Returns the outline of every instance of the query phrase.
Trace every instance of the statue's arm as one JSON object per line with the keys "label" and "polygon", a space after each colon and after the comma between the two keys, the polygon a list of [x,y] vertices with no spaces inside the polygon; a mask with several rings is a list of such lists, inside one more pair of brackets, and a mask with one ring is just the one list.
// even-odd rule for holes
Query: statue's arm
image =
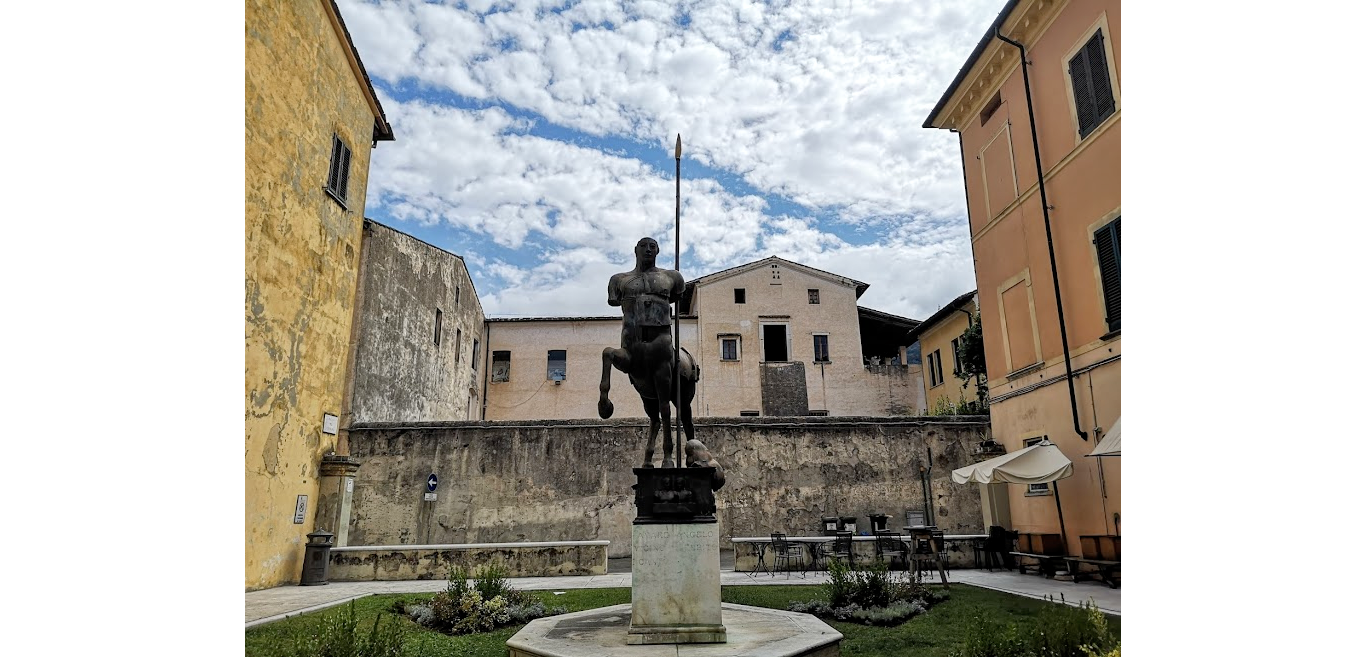
{"label": "statue's arm", "polygon": [[671,270],[669,273],[671,285],[670,294],[670,302],[678,301],[681,297],[685,288],[685,282],[681,274],[675,270]]}
{"label": "statue's arm", "polygon": [[619,307],[622,303],[619,283],[620,275],[614,275],[609,281],[608,288],[608,305],[614,307]]}

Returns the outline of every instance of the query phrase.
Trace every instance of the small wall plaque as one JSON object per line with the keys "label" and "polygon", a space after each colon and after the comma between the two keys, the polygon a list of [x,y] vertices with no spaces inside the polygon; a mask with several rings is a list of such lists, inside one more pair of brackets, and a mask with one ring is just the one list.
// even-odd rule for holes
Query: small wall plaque
{"label": "small wall plaque", "polygon": [[323,433],[332,435],[336,435],[338,433],[339,425],[339,420],[338,416],[328,414],[324,414],[323,423]]}
{"label": "small wall plaque", "polygon": [[302,524],[304,523],[307,510],[307,505],[308,495],[297,495],[296,508],[293,522],[296,524]]}
{"label": "small wall plaque", "polygon": [[432,492],[425,492],[424,495],[424,500],[429,502],[436,501],[437,497],[436,493]]}

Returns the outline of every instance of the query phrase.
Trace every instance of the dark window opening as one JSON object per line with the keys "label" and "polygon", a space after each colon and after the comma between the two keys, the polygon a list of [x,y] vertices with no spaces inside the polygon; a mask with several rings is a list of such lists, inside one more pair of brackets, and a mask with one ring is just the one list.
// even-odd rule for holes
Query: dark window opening
{"label": "dark window opening", "polygon": [[494,351],[492,357],[492,373],[491,371],[492,382],[508,382],[510,379],[510,351]]}
{"label": "dark window opening", "polygon": [[479,350],[479,341],[477,338],[472,341],[472,353],[471,364],[472,370],[477,371],[479,362],[478,354]]}
{"label": "dark window opening", "polygon": [[808,303],[814,305],[820,303],[819,290],[817,289],[808,289]]}
{"label": "dark window opening", "polygon": [[746,290],[743,288],[735,288],[734,291],[734,302],[737,304],[742,304],[746,303]]}
{"label": "dark window opening", "polygon": [[980,123],[984,127],[991,117],[1003,104],[999,89],[985,106],[980,115]]}
{"label": "dark window opening", "polygon": [[566,380],[566,368],[567,350],[548,350],[547,380],[560,381]]}
{"label": "dark window opening", "polygon": [[942,360],[940,350],[936,350],[926,357],[925,366],[929,375],[931,387],[935,387],[943,383]]}
{"label": "dark window opening", "polygon": [[455,355],[455,361],[458,365],[461,354],[462,332],[461,328],[457,328],[456,340],[454,345]]}
{"label": "dark window opening", "polygon": [[770,272],[771,276],[770,284],[781,284],[780,272],[779,268],[777,264],[771,264],[770,268]]}
{"label": "dark window opening", "polygon": [[951,350],[953,366],[953,372],[956,376],[962,372],[958,353],[959,345],[959,339],[956,338],[951,341]]}
{"label": "dark window opening", "polygon": [[443,315],[441,309],[436,309],[435,316],[434,345],[440,346],[441,341],[442,321]]}
{"label": "dark window opening", "polygon": [[757,417],[760,415],[759,411],[741,411],[740,414],[741,417]]}
{"label": "dark window opening", "polygon": [[769,362],[784,362],[788,360],[787,337],[787,326],[782,324],[763,325],[764,353],[764,361]]}
{"label": "dark window opening", "polygon": [[[1047,495],[1051,493],[1048,483],[1031,483],[1027,485],[1026,495]],[[1022,446],[1026,448],[1038,444],[1047,436],[1025,439]]]}
{"label": "dark window opening", "polygon": [[726,361],[734,361],[738,360],[738,346],[739,340],[736,338],[723,338],[721,341],[721,360]]}

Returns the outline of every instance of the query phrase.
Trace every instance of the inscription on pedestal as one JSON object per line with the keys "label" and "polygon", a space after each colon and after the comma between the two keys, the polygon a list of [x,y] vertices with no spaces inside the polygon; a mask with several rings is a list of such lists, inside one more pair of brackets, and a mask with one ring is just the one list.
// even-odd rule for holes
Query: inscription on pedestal
{"label": "inscription on pedestal", "polygon": [[720,586],[719,527],[715,522],[705,523],[669,524],[651,523],[632,526],[632,617],[627,639],[629,644],[714,643],[725,642],[725,628],[722,624]]}

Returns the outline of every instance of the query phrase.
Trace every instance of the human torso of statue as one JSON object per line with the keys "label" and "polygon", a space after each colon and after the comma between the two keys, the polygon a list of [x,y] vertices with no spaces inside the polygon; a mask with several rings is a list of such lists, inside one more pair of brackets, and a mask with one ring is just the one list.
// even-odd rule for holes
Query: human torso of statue
{"label": "human torso of statue", "polygon": [[613,276],[609,290],[609,301],[616,300],[622,308],[624,323],[629,327],[667,327],[672,325],[670,308],[671,300],[678,298],[682,291],[683,283],[681,275],[677,271],[652,268],[645,271],[624,272]]}

